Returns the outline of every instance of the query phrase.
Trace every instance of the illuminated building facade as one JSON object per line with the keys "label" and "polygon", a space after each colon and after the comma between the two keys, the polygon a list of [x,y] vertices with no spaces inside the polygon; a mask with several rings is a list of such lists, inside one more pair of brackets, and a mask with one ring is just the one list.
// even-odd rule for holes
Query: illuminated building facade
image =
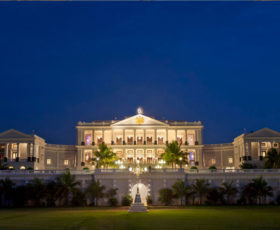
{"label": "illuminated building facade", "polygon": [[258,167],[262,167],[266,154],[271,147],[276,148],[279,152],[280,133],[276,131],[266,128],[236,137],[232,143],[216,144],[203,144],[202,132],[204,127],[200,121],[191,122],[185,121],[178,121],[158,120],[143,114],[143,110],[139,108],[136,115],[120,120],[82,122],[78,122],[76,127],[77,135],[77,141],[76,145],[62,145],[46,144],[44,139],[35,135],[28,135],[15,130],[10,130],[0,133],[0,159],[5,162],[8,166],[17,169],[22,169],[33,168],[37,170],[58,170],[67,168],[72,169],[82,169],[84,168],[95,169],[91,159],[95,157],[94,152],[98,150],[99,144],[104,143],[108,145],[117,155],[119,159],[119,166],[126,168],[138,164],[146,167],[158,168],[167,166],[162,164],[161,155],[164,151],[167,143],[177,141],[180,145],[182,151],[188,152],[189,165],[183,165],[184,168],[188,169],[192,166],[202,169],[206,169],[211,166],[215,166],[219,169],[238,169],[243,162],[254,164]]}

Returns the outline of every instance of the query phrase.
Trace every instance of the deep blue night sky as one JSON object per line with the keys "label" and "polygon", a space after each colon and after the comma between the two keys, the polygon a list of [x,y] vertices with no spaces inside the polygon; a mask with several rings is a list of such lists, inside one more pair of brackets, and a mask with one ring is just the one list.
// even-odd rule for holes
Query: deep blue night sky
{"label": "deep blue night sky", "polygon": [[75,144],[75,126],[78,121],[121,119],[136,113],[136,108],[140,105],[144,108],[145,114],[161,119],[196,121],[201,120],[205,126],[204,135],[204,143],[215,143],[230,142],[246,128],[249,132],[266,126],[280,131],[280,89],[280,3],[202,3],[179,2],[175,3],[128,2],[118,3],[0,3],[0,50],[1,102],[0,131],[12,128],[28,133],[34,130],[36,134],[45,138],[48,143]]}

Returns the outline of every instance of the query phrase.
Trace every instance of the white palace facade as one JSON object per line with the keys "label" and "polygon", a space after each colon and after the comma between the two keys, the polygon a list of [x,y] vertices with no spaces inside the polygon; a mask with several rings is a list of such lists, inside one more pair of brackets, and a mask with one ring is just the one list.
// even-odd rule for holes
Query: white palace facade
{"label": "white palace facade", "polygon": [[232,143],[203,145],[203,129],[204,127],[200,121],[191,122],[185,121],[178,121],[158,120],[143,114],[142,109],[138,109],[137,114],[122,120],[79,122],[76,127],[77,135],[77,140],[76,145],[56,145],[46,143],[44,139],[34,134],[30,135],[22,133],[13,129],[0,133],[0,159],[6,163],[10,168],[19,169],[25,169],[32,168],[36,170],[58,170],[67,168],[72,169],[82,169],[84,168],[95,169],[91,159],[94,157],[94,152],[98,150],[98,145],[104,142],[117,154],[122,167],[128,167],[137,163],[144,166],[151,166],[152,168],[167,167],[161,164],[161,155],[164,151],[166,144],[176,140],[181,145],[181,149],[189,153],[188,158],[189,164],[183,167],[187,169],[194,165],[200,169],[206,169],[210,166],[215,166],[219,169],[238,169],[241,163],[246,162],[251,163],[257,166],[261,167],[268,150],[273,147],[279,151],[280,133],[276,131],[266,128],[248,134],[244,133],[234,139]]}

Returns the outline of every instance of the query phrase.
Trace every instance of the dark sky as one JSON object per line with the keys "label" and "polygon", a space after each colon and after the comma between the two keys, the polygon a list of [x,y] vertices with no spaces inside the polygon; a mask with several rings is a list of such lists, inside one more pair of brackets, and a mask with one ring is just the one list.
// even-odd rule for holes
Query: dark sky
{"label": "dark sky", "polygon": [[67,3],[0,3],[0,52],[1,102],[0,131],[12,128],[28,133],[32,131],[46,139],[47,143],[74,144],[76,136],[75,126],[78,121],[121,119],[136,113],[136,108],[140,105],[144,108],[145,114],[161,119],[196,121],[201,120],[205,126],[204,143],[217,143],[230,142],[246,128],[249,132],[266,126],[280,131],[280,89],[280,3],[214,3],[204,2],[192,3],[188,2],[166,3],[145,2],[101,3]]}

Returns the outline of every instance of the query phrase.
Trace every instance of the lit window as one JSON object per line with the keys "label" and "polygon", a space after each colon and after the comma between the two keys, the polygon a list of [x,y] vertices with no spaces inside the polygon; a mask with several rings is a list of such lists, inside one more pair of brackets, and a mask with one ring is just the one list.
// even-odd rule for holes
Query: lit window
{"label": "lit window", "polygon": [[69,164],[69,160],[64,160],[64,165],[68,165]]}
{"label": "lit window", "polygon": [[228,159],[228,163],[231,164],[233,163],[233,158],[231,157],[229,158]]}
{"label": "lit window", "polygon": [[12,158],[15,159],[16,159],[17,155],[18,154],[14,152],[12,155]]}
{"label": "lit window", "polygon": [[193,134],[189,134],[188,137],[188,144],[190,145],[194,145],[194,135]]}
{"label": "lit window", "polygon": [[194,153],[195,152],[190,152],[189,155],[189,159],[190,161],[194,161],[195,158]]}
{"label": "lit window", "polygon": [[266,151],[262,151],[261,154],[261,156],[265,157],[266,155]]}
{"label": "lit window", "polygon": [[47,165],[51,165],[51,159],[47,159]]}
{"label": "lit window", "polygon": [[211,161],[212,164],[216,164],[216,159],[212,158]]}
{"label": "lit window", "polygon": [[84,158],[86,162],[90,162],[92,153],[92,150],[85,150],[84,154]]}
{"label": "lit window", "polygon": [[92,131],[85,131],[84,136],[85,134],[85,145],[87,145],[87,146],[92,144]]}

